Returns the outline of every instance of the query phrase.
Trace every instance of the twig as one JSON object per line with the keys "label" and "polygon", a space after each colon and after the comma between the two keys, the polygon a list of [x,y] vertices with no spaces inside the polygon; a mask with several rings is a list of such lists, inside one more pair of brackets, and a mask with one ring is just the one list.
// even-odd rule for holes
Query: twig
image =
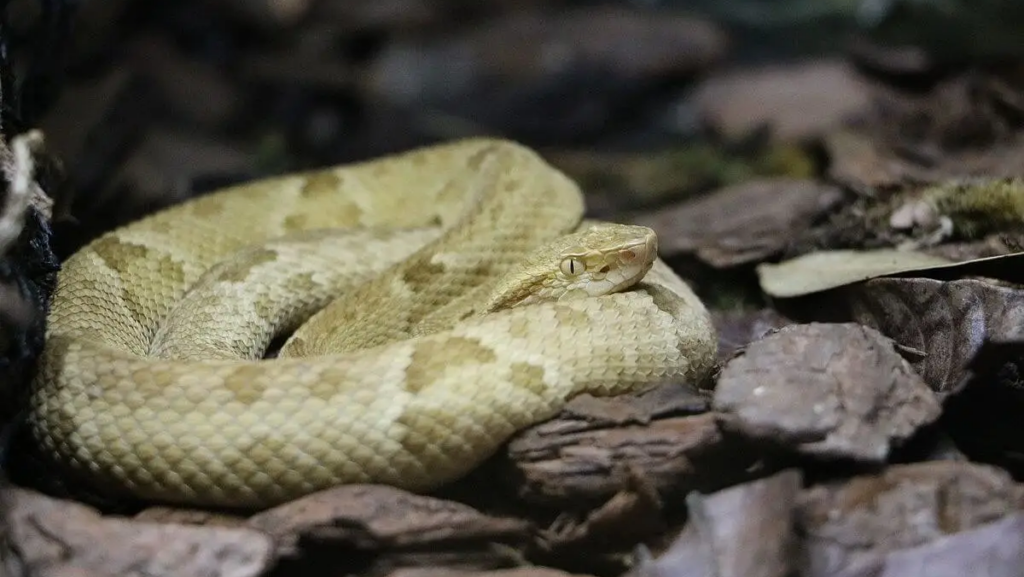
{"label": "twig", "polygon": [[12,139],[13,169],[4,210],[0,214],[0,256],[17,239],[21,232],[24,222],[24,215],[31,201],[35,167],[32,151],[42,144],[43,138],[42,133],[37,130],[31,130]]}

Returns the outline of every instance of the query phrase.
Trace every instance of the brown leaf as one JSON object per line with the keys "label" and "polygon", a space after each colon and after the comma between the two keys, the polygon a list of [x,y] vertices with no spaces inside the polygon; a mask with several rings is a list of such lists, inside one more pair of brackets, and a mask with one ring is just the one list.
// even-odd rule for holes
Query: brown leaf
{"label": "brown leaf", "polygon": [[892,342],[876,330],[853,323],[837,324],[813,323],[786,327],[750,345],[723,368],[717,386],[713,403],[725,427],[753,438],[782,444],[802,453],[879,462],[885,460],[892,445],[904,441],[919,428],[934,421],[940,415],[940,406],[933,393],[905,359],[896,352]]}
{"label": "brown leaf", "polygon": [[159,575],[163,577],[204,575],[238,577],[262,575],[274,562],[274,541],[266,534],[246,528],[206,527],[187,525],[143,522],[124,518],[102,516],[92,509],[70,501],[62,501],[20,488],[6,487],[4,497],[7,506],[6,519],[13,552],[28,575],[107,576],[111,575],[142,576]]}
{"label": "brown leaf", "polygon": [[792,529],[792,516],[801,486],[801,474],[794,469],[764,479],[729,488],[707,496],[692,494],[688,497],[691,521],[685,530],[660,557],[638,567],[631,577],[715,576],[720,577],[785,577],[791,574],[797,544]]}
{"label": "brown leaf", "polygon": [[[798,525],[805,538],[806,551],[804,573],[810,576],[838,574],[837,569],[845,570],[842,575],[875,574],[859,572],[893,562],[906,563],[909,559],[886,560],[886,554],[902,550],[907,555],[911,548],[930,543],[934,544],[923,558],[940,554],[939,550],[954,546],[950,541],[940,542],[942,538],[996,521],[1024,508],[1024,488],[1004,472],[993,467],[957,461],[938,461],[925,463],[892,466],[883,473],[815,487],[802,494],[798,510]],[[1007,530],[1019,540],[1021,521],[1019,517]],[[903,576],[934,573],[885,573]]]}
{"label": "brown leaf", "polygon": [[871,280],[844,290],[853,318],[859,322],[875,328],[903,345],[925,351],[928,355],[914,363],[917,371],[933,390],[946,395],[957,387],[964,375],[965,367],[984,340],[1014,340],[1024,336],[1024,290],[971,279],[947,281],[924,278],[886,278]]}
{"label": "brown leaf", "polygon": [[712,266],[723,268],[761,260],[781,251],[795,234],[809,227],[815,219],[840,202],[843,196],[839,188],[807,180],[779,177],[760,179],[726,187],[701,198],[632,218],[632,223],[652,227],[659,237],[659,254],[666,258],[693,253]]}
{"label": "brown leaf", "polygon": [[694,98],[700,115],[719,133],[731,139],[743,138],[766,124],[778,140],[800,140],[818,137],[846,120],[863,114],[868,110],[871,94],[866,81],[858,75],[851,65],[839,59],[819,59],[784,65],[766,66],[759,69],[730,72],[708,79],[697,90]]}
{"label": "brown leaf", "polygon": [[363,549],[466,547],[470,543],[506,542],[517,543],[527,539],[530,523],[516,519],[491,517],[463,504],[414,494],[383,485],[349,485],[318,492],[252,516],[246,525],[275,536],[287,554],[293,554],[300,538],[336,542]]}

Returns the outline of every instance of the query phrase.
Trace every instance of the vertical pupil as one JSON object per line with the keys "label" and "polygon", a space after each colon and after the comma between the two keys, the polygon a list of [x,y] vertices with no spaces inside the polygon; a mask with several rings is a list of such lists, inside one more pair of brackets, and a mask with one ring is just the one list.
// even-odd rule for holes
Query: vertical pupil
{"label": "vertical pupil", "polygon": [[571,259],[570,260],[570,273],[574,274],[575,272],[575,261]]}

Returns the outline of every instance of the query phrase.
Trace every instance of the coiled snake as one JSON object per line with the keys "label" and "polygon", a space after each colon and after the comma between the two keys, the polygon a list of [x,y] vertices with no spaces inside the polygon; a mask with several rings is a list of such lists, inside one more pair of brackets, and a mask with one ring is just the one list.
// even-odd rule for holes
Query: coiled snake
{"label": "coiled snake", "polygon": [[[374,482],[424,492],[460,477],[489,457],[517,430],[551,417],[575,394],[615,395],[668,379],[697,379],[712,367],[716,343],[706,310],[689,288],[656,257],[656,242],[647,228],[583,222],[583,199],[577,185],[531,150],[513,142],[480,138],[436,145],[350,165],[265,179],[218,191],[169,208],[101,236],[64,262],[48,321],[47,340],[31,394],[29,429],[44,453],[98,490],[149,500],[201,506],[265,507],[341,483]],[[261,358],[274,337],[294,331],[276,359]]]}

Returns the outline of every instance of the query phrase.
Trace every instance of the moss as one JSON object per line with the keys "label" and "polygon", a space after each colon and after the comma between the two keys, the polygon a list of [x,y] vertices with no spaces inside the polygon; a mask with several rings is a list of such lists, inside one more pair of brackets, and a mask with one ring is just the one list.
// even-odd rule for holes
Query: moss
{"label": "moss", "polygon": [[944,217],[950,219],[955,237],[967,239],[976,239],[991,233],[1015,229],[1024,224],[1024,180],[1017,178],[1001,179],[976,179],[929,187],[922,192],[921,201],[925,210],[922,215],[933,217],[937,220]]}

